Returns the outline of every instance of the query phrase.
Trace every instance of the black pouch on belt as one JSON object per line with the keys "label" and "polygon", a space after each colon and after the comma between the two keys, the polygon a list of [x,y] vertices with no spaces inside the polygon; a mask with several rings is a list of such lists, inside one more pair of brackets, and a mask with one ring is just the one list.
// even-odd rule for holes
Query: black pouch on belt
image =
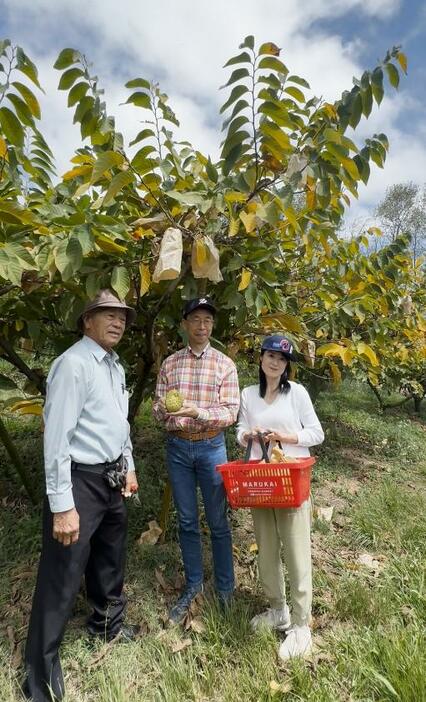
{"label": "black pouch on belt", "polygon": [[126,477],[128,469],[126,460],[122,454],[115,462],[105,464],[105,469],[103,475],[104,479],[111,488],[116,490],[120,490],[126,486]]}

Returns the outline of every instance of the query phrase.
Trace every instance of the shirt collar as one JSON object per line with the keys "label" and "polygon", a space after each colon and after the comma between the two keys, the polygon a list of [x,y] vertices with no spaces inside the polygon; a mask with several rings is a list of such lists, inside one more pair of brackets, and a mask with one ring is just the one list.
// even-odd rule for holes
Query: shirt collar
{"label": "shirt collar", "polygon": [[201,353],[196,353],[188,344],[187,348],[188,352],[197,358],[200,358],[206,354],[206,353],[210,348],[210,342],[208,342],[208,343]]}
{"label": "shirt collar", "polygon": [[109,352],[107,351],[91,338],[85,335],[84,334],[82,341],[88,348],[91,352],[97,361],[100,362],[105,358],[110,358],[115,364],[119,358],[116,352],[113,349]]}

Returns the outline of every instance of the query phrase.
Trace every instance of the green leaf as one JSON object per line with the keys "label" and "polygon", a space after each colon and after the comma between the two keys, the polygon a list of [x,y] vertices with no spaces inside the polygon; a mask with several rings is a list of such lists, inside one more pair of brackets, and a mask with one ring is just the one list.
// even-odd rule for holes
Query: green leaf
{"label": "green leaf", "polygon": [[268,56],[261,59],[258,65],[258,69],[270,69],[282,74],[287,75],[288,73],[288,69],[280,60],[275,57]]}
{"label": "green leaf", "polygon": [[383,86],[383,72],[381,68],[378,67],[374,69],[371,78],[371,84],[373,95],[379,106],[383,98],[384,93]]}
{"label": "green leaf", "polygon": [[131,103],[136,106],[141,107],[147,109],[151,109],[151,102],[150,95],[146,93],[142,92],[135,92],[126,100],[126,104]]}
{"label": "green leaf", "polygon": [[93,108],[95,102],[93,97],[89,96],[84,96],[80,101],[75,111],[73,121],[74,124],[81,121],[86,113]]}
{"label": "green leaf", "polygon": [[350,106],[350,114],[349,123],[354,130],[359,122],[361,117],[362,111],[362,100],[360,91],[358,90],[357,94],[354,97]]}
{"label": "green leaf", "polygon": [[368,118],[371,113],[373,101],[372,90],[370,84],[369,86],[361,91],[362,105],[362,111],[364,115]]}
{"label": "green leaf", "polygon": [[88,90],[90,86],[87,82],[79,82],[71,88],[68,97],[68,102],[67,100],[68,107],[71,107],[82,99],[85,95]]}
{"label": "green leaf", "polygon": [[147,138],[154,137],[155,137],[155,132],[151,129],[145,129],[141,131],[140,131],[135,138],[129,143],[129,147]]}
{"label": "green leaf", "polygon": [[227,176],[231,170],[246,152],[250,150],[251,146],[248,144],[244,144],[238,143],[228,154],[222,165],[222,172]]}
{"label": "green leaf", "polygon": [[24,52],[20,47],[18,47],[16,53],[17,64],[16,65],[18,70],[25,75],[38,87],[42,90],[41,86],[38,79],[38,73],[37,69],[35,65]]}
{"label": "green leaf", "polygon": [[166,191],[166,195],[172,198],[185,205],[194,206],[202,205],[206,199],[206,194],[198,192],[190,191],[182,192],[172,190]]}
{"label": "green leaf", "polygon": [[127,294],[130,288],[130,278],[128,270],[123,266],[115,266],[112,272],[111,281],[111,286],[121,300],[123,300]]}
{"label": "green leaf", "polygon": [[247,36],[246,36],[243,43],[241,44],[240,44],[239,48],[249,48],[253,50],[254,48],[254,37],[253,35],[249,35]]}
{"label": "green leaf", "polygon": [[125,84],[125,87],[130,89],[135,88],[143,88],[147,90],[150,90],[151,86],[149,81],[141,78],[137,78],[129,81]]}
{"label": "green leaf", "polygon": [[101,153],[98,158],[94,165],[92,174],[91,183],[92,184],[96,183],[103,176],[105,172],[114,167],[122,165],[124,161],[124,157],[120,153],[112,151],[107,151]]}
{"label": "green leaf", "polygon": [[218,172],[216,168],[213,165],[211,161],[210,156],[205,167],[208,178],[213,182],[216,183],[218,182]]}
{"label": "green leaf", "polygon": [[241,80],[242,78],[246,78],[250,76],[249,72],[247,68],[241,68],[233,71],[227,83],[221,86],[220,89],[222,89],[228,86],[237,81]]}
{"label": "green leaf", "polygon": [[82,263],[83,257],[82,247],[80,242],[78,238],[73,235],[69,240],[66,249],[66,256],[73,269],[75,274],[80,268]]}
{"label": "green leaf", "polygon": [[71,68],[64,72],[60,79],[58,87],[59,90],[66,90],[70,88],[75,82],[77,78],[84,77],[84,71],[78,68]]}
{"label": "green leaf", "polygon": [[[97,131],[99,119],[99,115],[95,112],[86,112],[81,121],[81,125],[80,129],[82,138],[84,139],[88,136],[92,135]],[[101,143],[104,143],[104,139],[102,139]]]}
{"label": "green leaf", "polygon": [[385,65],[385,69],[387,73],[390,84],[395,88],[399,88],[398,87],[400,80],[399,73],[396,67],[391,63],[386,63]]}
{"label": "green leaf", "polygon": [[360,174],[358,170],[357,166],[354,160],[350,158],[342,158],[341,163],[352,179],[357,180],[360,178]]}
{"label": "green leaf", "polygon": [[60,70],[67,68],[71,65],[77,61],[80,55],[79,52],[71,48],[64,48],[60,53],[55,63],[54,64],[54,68]]}
{"label": "green leaf", "polygon": [[242,143],[248,139],[250,139],[250,134],[246,131],[243,130],[234,132],[231,136],[228,136],[224,143],[221,155],[221,158],[226,158],[232,149],[238,144]]}
{"label": "green leaf", "polygon": [[224,122],[222,127],[222,131],[226,129],[227,125],[231,122],[236,115],[244,109],[248,108],[249,106],[248,102],[245,100],[239,100],[234,106],[234,107],[230,116]]}
{"label": "green leaf", "polygon": [[5,136],[9,143],[15,146],[22,147],[24,142],[24,131],[19,121],[13,112],[8,107],[0,107],[0,125]]}
{"label": "green leaf", "polygon": [[228,60],[228,62],[224,64],[224,67],[226,67],[237,64],[247,62],[251,62],[252,60],[251,56],[246,52],[243,52],[236,56],[235,56]]}
{"label": "green leaf", "polygon": [[12,84],[19,92],[25,101],[31,113],[35,118],[40,119],[41,117],[41,113],[39,104],[36,98],[30,89],[25,85],[17,81],[12,82]]}
{"label": "green leaf", "polygon": [[310,84],[304,79],[298,76],[294,75],[293,75],[288,76],[286,80],[288,84],[288,82],[292,82],[302,86],[308,89],[310,89]]}
{"label": "green leaf", "polygon": [[104,205],[108,205],[113,199],[118,192],[124,187],[129,184],[133,182],[134,177],[131,171],[121,171],[114,176],[111,181],[106,194],[104,197],[103,202]]}
{"label": "green leaf", "polygon": [[2,374],[0,374],[0,390],[7,391],[16,389],[17,387],[16,383],[13,380]]}
{"label": "green leaf", "polygon": [[15,109],[16,116],[19,118],[20,122],[26,126],[34,127],[34,121],[30,111],[27,105],[20,97],[15,94],[11,93],[7,93],[6,97],[13,105]]}
{"label": "green leaf", "polygon": [[305,97],[302,91],[299,89],[293,86],[289,86],[284,89],[284,91],[300,102],[305,102]]}
{"label": "green leaf", "polygon": [[241,115],[233,120],[229,125],[227,134],[228,138],[243,125],[249,122],[248,117]]}
{"label": "green leaf", "polygon": [[276,103],[269,101],[264,101],[260,106],[257,111],[266,115],[271,118],[274,123],[278,125],[287,127],[294,130],[294,124],[291,120],[289,116],[285,107],[280,103]]}
{"label": "green leaf", "polygon": [[234,87],[228,99],[220,109],[220,115],[225,111],[244,94],[248,91],[248,87],[243,85],[239,85]]}

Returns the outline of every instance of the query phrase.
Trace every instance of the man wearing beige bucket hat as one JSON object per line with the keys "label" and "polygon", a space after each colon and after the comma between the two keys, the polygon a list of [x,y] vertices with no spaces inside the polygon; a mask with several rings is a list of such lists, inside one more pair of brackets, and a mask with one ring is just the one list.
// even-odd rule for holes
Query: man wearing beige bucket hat
{"label": "man wearing beige bucket hat", "polygon": [[138,628],[123,623],[126,602],[123,592],[127,529],[127,515],[123,498],[138,489],[127,418],[128,402],[124,371],[113,348],[119,343],[125,330],[135,319],[135,311],[122,302],[110,290],[102,290],[85,308],[78,320],[82,338],[54,361],[47,379],[47,393],[44,411],[44,451],[47,494],[44,507],[42,548],[25,653],[26,680],[24,684],[24,694],[36,702],[59,700],[64,696],[64,684],[58,651],[82,578],[85,574],[87,596],[93,610],[87,622],[90,635],[110,641],[119,636],[123,640],[133,640]]}

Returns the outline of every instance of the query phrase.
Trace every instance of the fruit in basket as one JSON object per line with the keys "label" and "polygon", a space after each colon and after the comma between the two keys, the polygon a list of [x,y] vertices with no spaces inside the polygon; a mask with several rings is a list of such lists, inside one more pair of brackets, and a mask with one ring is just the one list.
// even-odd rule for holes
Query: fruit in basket
{"label": "fruit in basket", "polygon": [[270,461],[272,463],[284,463],[289,461],[290,459],[286,457],[283,451],[280,447],[276,446],[274,446],[271,452]]}
{"label": "fruit in basket", "polygon": [[184,399],[181,394],[178,390],[170,390],[165,397],[165,406],[168,412],[172,413],[176,412],[181,409],[183,405]]}

